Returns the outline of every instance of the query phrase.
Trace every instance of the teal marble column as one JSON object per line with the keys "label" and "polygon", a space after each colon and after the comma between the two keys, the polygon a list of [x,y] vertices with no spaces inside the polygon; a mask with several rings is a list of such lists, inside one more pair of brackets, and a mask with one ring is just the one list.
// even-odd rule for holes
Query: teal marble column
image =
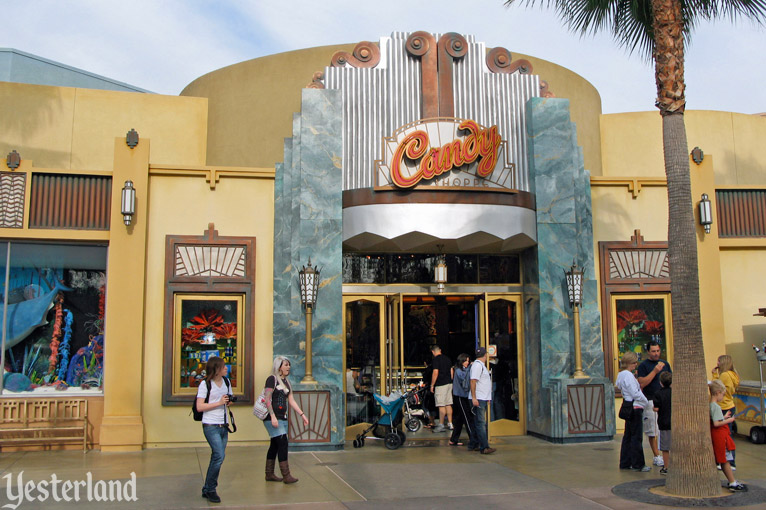
{"label": "teal marble column", "polygon": [[293,367],[291,377],[296,391],[309,391],[313,386],[296,384],[305,376],[305,315],[301,306],[298,272],[309,261],[321,271],[317,302],[313,314],[312,341],[313,375],[323,389],[331,391],[331,422],[332,438],[330,443],[291,445],[309,447],[313,449],[342,447],[345,434],[345,415],[342,388],[343,383],[342,302],[342,179],[341,165],[342,143],[342,98],[338,90],[303,89],[302,94],[301,112],[293,117],[293,137],[285,140],[284,161],[276,166],[275,192],[274,287],[274,355],[285,355],[291,360]]}
{"label": "teal marble column", "polygon": [[[525,306],[525,344],[527,379],[527,428],[530,433],[554,440],[592,440],[614,436],[613,389],[611,382],[604,378],[604,363],[600,329],[600,314],[597,301],[598,286],[595,278],[589,173],[584,167],[582,151],[577,144],[575,125],[570,120],[569,101],[565,99],[533,98],[527,102],[527,130],[530,177],[534,187],[537,211],[537,246],[523,253]],[[582,427],[570,428],[569,400],[577,398],[578,393],[569,391],[571,386],[583,384],[602,387],[599,394],[604,395],[609,402],[602,402],[601,413],[606,413],[600,432],[582,432]],[[583,368],[589,379],[569,379],[574,370],[574,335],[571,308],[569,304],[564,272],[574,261],[585,270],[584,294],[580,317]]]}

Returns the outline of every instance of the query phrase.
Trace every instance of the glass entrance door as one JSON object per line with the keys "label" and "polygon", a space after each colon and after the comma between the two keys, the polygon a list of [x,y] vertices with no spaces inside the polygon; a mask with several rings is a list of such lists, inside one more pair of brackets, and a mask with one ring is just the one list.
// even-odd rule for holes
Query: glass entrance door
{"label": "glass entrance door", "polygon": [[381,295],[372,295],[368,296],[343,296],[344,315],[346,422],[346,427],[371,422],[376,410],[373,393],[385,394],[387,379],[385,375],[386,344],[384,334],[386,330],[385,315],[385,297]]}
{"label": "glass entrance door", "polygon": [[493,403],[489,410],[490,434],[515,435],[524,433],[523,370],[521,346],[522,339],[519,331],[521,303],[520,296],[510,294],[432,295],[347,295],[343,297],[346,378],[347,426],[369,422],[377,413],[373,393],[384,395],[420,382],[432,360],[430,346],[437,343],[454,363],[460,353],[469,354],[472,360],[476,346],[495,346],[496,352],[489,365],[493,380]]}
{"label": "glass entrance door", "polygon": [[521,300],[519,296],[487,294],[486,298],[484,324],[484,341],[490,353],[489,367],[492,379],[492,401],[489,411],[489,435],[521,435],[525,433],[522,343],[520,323]]}

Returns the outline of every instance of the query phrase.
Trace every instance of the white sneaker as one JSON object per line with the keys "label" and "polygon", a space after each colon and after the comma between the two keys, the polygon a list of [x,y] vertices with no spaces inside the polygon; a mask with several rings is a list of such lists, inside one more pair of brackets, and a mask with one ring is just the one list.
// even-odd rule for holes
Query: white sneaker
{"label": "white sneaker", "polygon": [[655,456],[653,460],[653,465],[661,467],[665,466],[664,465],[664,461],[662,456],[660,454],[659,456]]}
{"label": "white sneaker", "polygon": [[454,427],[452,422],[449,422],[447,426],[448,429],[450,430],[454,430]]}

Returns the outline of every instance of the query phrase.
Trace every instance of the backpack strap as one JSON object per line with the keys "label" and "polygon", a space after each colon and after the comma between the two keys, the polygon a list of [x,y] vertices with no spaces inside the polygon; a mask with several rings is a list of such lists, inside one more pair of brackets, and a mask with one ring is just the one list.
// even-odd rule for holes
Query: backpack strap
{"label": "backpack strap", "polygon": [[209,403],[209,399],[211,391],[211,383],[209,379],[206,379],[205,381],[207,389],[207,393],[205,399],[204,398],[204,403]]}

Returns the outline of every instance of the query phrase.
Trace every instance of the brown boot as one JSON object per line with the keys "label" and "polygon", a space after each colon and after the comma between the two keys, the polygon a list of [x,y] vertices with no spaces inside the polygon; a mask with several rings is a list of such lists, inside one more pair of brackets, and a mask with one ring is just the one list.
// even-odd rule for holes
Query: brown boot
{"label": "brown boot", "polygon": [[265,481],[282,482],[283,478],[276,476],[274,472],[275,468],[275,463],[276,463],[275,459],[266,459],[265,474]]}
{"label": "brown boot", "polygon": [[298,479],[293,477],[290,472],[289,465],[288,461],[280,461],[279,464],[280,470],[283,477],[283,483],[288,484],[294,483],[298,481]]}

